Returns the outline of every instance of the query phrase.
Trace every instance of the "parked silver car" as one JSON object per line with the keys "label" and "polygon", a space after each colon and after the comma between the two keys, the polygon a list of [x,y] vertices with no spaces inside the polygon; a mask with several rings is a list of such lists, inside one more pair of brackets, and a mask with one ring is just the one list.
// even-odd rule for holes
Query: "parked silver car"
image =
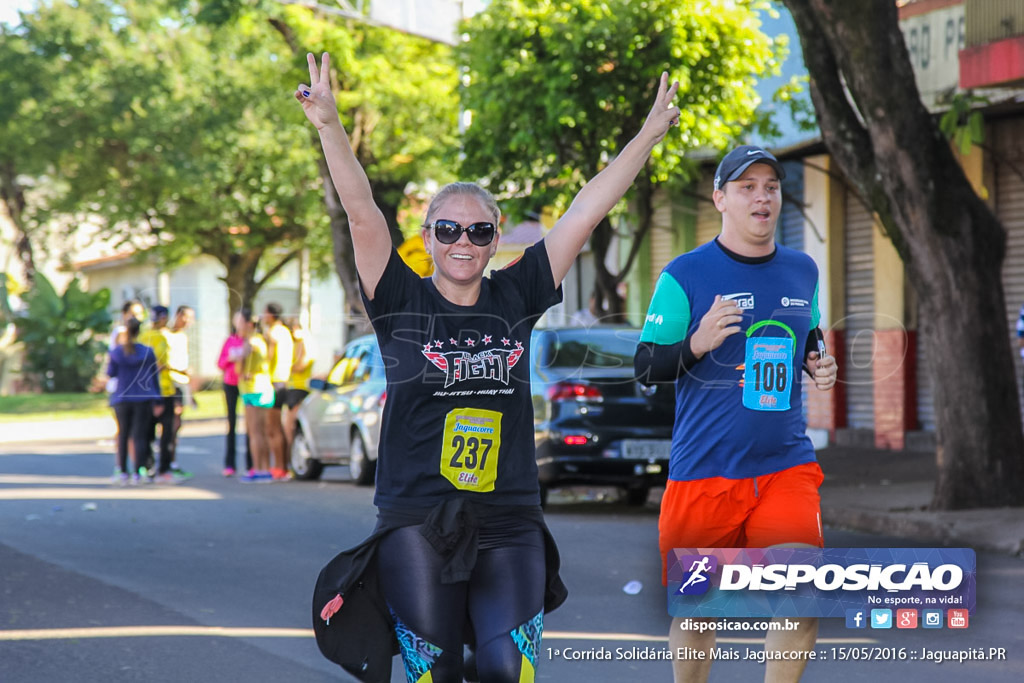
{"label": "parked silver car", "polygon": [[312,380],[310,393],[299,407],[297,429],[291,453],[291,468],[298,479],[313,480],[319,478],[326,465],[347,465],[352,481],[360,485],[371,485],[374,481],[380,431],[381,416],[386,396],[386,382],[383,364],[374,335],[358,337],[348,344],[343,355],[335,364],[324,380]]}

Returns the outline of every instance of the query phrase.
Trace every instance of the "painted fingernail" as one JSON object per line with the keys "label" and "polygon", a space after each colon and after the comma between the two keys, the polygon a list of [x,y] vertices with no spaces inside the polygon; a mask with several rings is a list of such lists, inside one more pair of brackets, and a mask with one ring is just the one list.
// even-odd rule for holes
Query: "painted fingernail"
{"label": "painted fingernail", "polygon": [[303,96],[308,98],[309,97],[310,97],[311,92],[307,90],[303,90],[302,93]]}

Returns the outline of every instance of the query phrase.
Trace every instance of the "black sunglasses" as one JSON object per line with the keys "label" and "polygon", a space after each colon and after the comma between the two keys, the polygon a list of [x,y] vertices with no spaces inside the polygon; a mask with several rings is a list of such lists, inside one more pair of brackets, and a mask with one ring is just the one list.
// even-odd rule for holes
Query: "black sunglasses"
{"label": "black sunglasses", "polygon": [[439,219],[423,226],[434,231],[435,236],[441,244],[453,244],[459,240],[462,233],[465,232],[470,242],[477,246],[485,246],[491,243],[495,234],[495,225],[490,222],[480,222],[474,223],[464,228],[459,222],[443,219]]}

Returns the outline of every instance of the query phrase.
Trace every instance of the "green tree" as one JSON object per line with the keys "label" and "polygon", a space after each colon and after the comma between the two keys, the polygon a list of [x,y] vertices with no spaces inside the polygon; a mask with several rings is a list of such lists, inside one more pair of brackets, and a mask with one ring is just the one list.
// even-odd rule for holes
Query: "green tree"
{"label": "green tree", "polygon": [[39,51],[68,65],[62,73],[75,95],[51,103],[50,121],[77,144],[61,153],[55,164],[66,185],[54,210],[102,220],[108,232],[139,248],[153,248],[166,266],[199,253],[211,255],[225,267],[230,309],[250,304],[261,286],[307,245],[325,242],[326,222],[314,194],[318,181],[303,122],[282,92],[287,61],[266,25],[248,21],[216,28],[197,22],[189,3],[172,0],[83,0],[73,4],[59,2],[26,19],[27,38]]}
{"label": "green tree", "polygon": [[[67,142],[59,138],[47,136],[40,124],[42,95],[38,91],[39,82],[49,82],[49,66],[41,55],[32,51],[29,42],[24,39],[24,28],[0,25],[0,104],[0,200],[2,212],[7,214],[14,228],[13,245],[26,279],[31,283],[37,270],[33,234],[39,227],[30,192],[32,179],[42,175],[47,169],[47,160],[53,158],[54,150]],[[26,78],[25,74],[34,74],[38,78]]]}
{"label": "green tree", "polygon": [[844,175],[873,209],[902,259],[919,301],[921,330],[933,375],[936,420],[938,478],[932,506],[938,509],[1016,505],[1024,504],[1024,439],[1015,376],[1006,370],[1013,367],[1001,272],[1006,250],[1006,231],[986,203],[973,190],[935,119],[922,105],[893,0],[784,0],[796,23],[810,77],[810,91],[825,142]]}
{"label": "green tree", "polygon": [[108,349],[102,338],[110,329],[111,317],[108,311],[111,296],[106,288],[93,294],[82,290],[78,279],[72,280],[63,294],[59,294],[44,275],[37,272],[33,287],[23,298],[27,310],[16,319],[18,338],[24,345],[26,370],[39,378],[43,390],[47,392],[87,392]]}
{"label": "green tree", "polygon": [[652,199],[657,188],[670,182],[685,183],[693,168],[684,156],[695,149],[723,148],[754,120],[759,100],[753,88],[758,78],[777,72],[782,46],[761,33],[756,11],[768,6],[755,0],[726,3],[697,0],[605,0],[568,3],[545,0],[497,0],[464,25],[469,38],[457,53],[467,69],[462,102],[473,118],[464,135],[462,174],[480,178],[519,211],[549,204],[562,209],[584,183],[624,146],[641,126],[662,71],[681,83],[675,102],[682,112],[679,133],[671,132],[638,177],[630,197],[636,216],[631,251],[619,273],[608,272],[604,260],[614,233],[609,218],[600,223],[591,239],[596,270],[595,294],[608,303],[608,313],[619,314],[624,309],[615,287],[626,277],[652,221]]}
{"label": "green tree", "polygon": [[[202,18],[220,26],[245,21],[263,21],[276,32],[290,55],[288,77],[281,94],[288,95],[300,82],[308,82],[307,53],[331,52],[334,67],[332,78],[341,116],[356,155],[369,177],[375,200],[384,215],[396,246],[404,240],[398,216],[411,185],[422,185],[429,180],[443,182],[452,178],[450,158],[456,148],[458,112],[457,90],[458,76],[449,47],[360,21],[325,14],[318,10],[269,0],[209,0],[203,3]],[[314,151],[332,238],[335,269],[345,290],[351,315],[365,317],[359,296],[348,220],[332,184],[316,132],[306,125],[306,146]],[[295,112],[301,115],[301,109],[291,100]]]}

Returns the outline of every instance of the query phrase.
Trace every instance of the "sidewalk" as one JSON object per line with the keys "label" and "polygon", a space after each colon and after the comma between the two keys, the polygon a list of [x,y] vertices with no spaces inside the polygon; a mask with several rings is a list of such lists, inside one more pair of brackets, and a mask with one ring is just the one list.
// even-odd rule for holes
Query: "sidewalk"
{"label": "sidewalk", "polygon": [[[822,516],[824,525],[853,530],[904,537],[935,546],[965,547],[1014,555],[1024,554],[1024,508],[996,508],[942,512],[927,510],[932,497],[936,474],[935,455],[929,451],[890,451],[844,446],[828,446],[817,453],[826,478],[821,489]],[[100,418],[54,422],[28,422],[0,425],[0,451],[8,444],[61,441],[114,439],[117,427],[111,417]],[[205,420],[186,420],[185,427],[187,437],[226,434],[226,419],[218,418]]]}
{"label": "sidewalk", "polygon": [[935,453],[920,451],[886,451],[867,448],[830,446],[818,452],[819,461],[825,474],[825,480],[820,490],[823,524],[846,529],[906,537],[937,546],[962,547],[1019,555],[1024,551],[1024,506],[953,511],[928,511],[936,480]]}
{"label": "sidewalk", "polygon": [[[9,444],[89,440],[113,440],[117,432],[116,420],[111,416],[54,421],[27,421],[15,423],[0,423],[0,448]],[[210,418],[191,420],[186,415],[183,426],[188,436],[223,434],[227,431],[226,418]],[[244,433],[244,420],[239,420],[241,432]]]}

